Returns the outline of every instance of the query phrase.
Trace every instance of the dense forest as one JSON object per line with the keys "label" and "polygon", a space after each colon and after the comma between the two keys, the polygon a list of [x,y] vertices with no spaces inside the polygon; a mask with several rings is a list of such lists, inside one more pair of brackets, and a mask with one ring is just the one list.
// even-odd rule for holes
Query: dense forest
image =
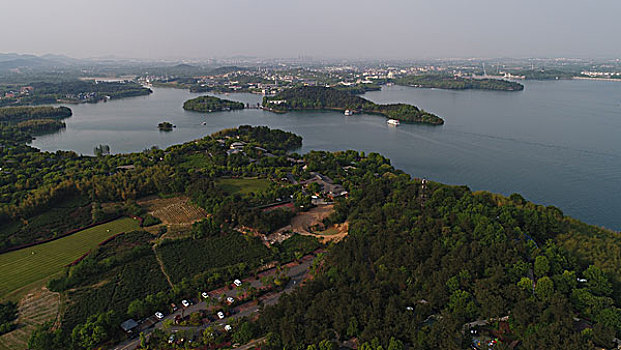
{"label": "dense forest", "polygon": [[[317,152],[306,156],[307,165],[313,170],[329,174],[341,173],[343,166],[355,164],[358,176],[349,176],[347,182],[351,197],[338,203],[336,213],[329,219],[335,222],[349,221],[349,238],[329,251],[321,271],[310,283],[280,301],[278,305],[264,309],[259,325],[268,336],[270,349],[305,348],[323,340],[343,344],[354,342],[366,348],[378,349],[403,344],[415,349],[466,349],[479,337],[499,340],[498,349],[507,349],[518,344],[520,349],[593,349],[595,345],[611,348],[615,337],[621,336],[621,276],[617,265],[604,262],[608,257],[618,263],[618,249],[607,251],[594,246],[599,239],[619,240],[619,234],[584,225],[577,227],[573,219],[566,218],[558,208],[535,205],[516,194],[506,197],[485,192],[471,192],[468,188],[420,181],[393,169],[387,160],[375,155],[364,161],[354,153],[336,154]],[[583,235],[594,241],[587,243],[578,238]]]}
{"label": "dense forest", "polygon": [[108,99],[115,99],[127,97],[147,95],[153,92],[150,89],[146,88],[135,82],[103,82],[76,80],[71,81],[51,82],[33,82],[25,85],[15,86],[9,86],[0,88],[0,93],[6,93],[10,92],[15,96],[11,97],[6,97],[0,100],[0,107],[5,106],[16,106],[46,104],[52,104],[60,102],[73,103],[92,103]]}
{"label": "dense forest", "polygon": [[351,110],[366,113],[379,114],[394,119],[407,122],[432,124],[439,125],[444,123],[443,119],[435,115],[408,104],[387,104],[383,105],[377,104],[348,92],[332,88],[307,86],[297,88],[287,89],[273,97],[265,97],[263,100],[263,106],[267,109],[276,112],[285,112],[291,110]]}
{"label": "dense forest", "polygon": [[412,75],[393,80],[396,84],[401,85],[428,88],[453,89],[461,90],[468,89],[494,90],[501,91],[520,91],[524,89],[523,85],[519,83],[505,80],[495,79],[482,79],[464,78],[455,76],[439,75]]}
{"label": "dense forest", "polygon": [[64,107],[49,107],[8,107],[0,108],[0,122],[16,122],[37,119],[61,119],[69,117],[73,114],[70,108]]}
{"label": "dense forest", "polygon": [[184,110],[188,110],[193,111],[206,113],[213,112],[228,110],[233,110],[244,109],[245,105],[243,103],[222,99],[216,97],[210,96],[199,96],[201,97],[194,98],[184,102],[183,106]]}

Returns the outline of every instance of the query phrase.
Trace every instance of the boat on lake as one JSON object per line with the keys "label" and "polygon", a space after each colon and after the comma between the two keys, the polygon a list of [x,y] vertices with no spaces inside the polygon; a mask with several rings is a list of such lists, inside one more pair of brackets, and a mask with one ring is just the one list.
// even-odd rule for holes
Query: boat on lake
{"label": "boat on lake", "polygon": [[387,122],[387,124],[392,126],[396,126],[400,125],[400,121],[395,119],[389,119]]}
{"label": "boat on lake", "polygon": [[344,114],[345,116],[349,116],[353,115],[353,111],[352,111],[348,109],[346,110],[345,110]]}

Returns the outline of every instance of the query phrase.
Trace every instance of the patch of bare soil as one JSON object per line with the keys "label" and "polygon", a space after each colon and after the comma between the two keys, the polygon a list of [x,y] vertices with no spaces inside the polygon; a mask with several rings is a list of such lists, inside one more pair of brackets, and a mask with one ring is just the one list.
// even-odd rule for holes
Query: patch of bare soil
{"label": "patch of bare soil", "polygon": [[285,236],[285,232],[289,231],[303,235],[307,235],[317,237],[322,243],[333,242],[337,242],[343,239],[348,234],[348,222],[327,227],[323,224],[323,220],[329,216],[334,210],[334,205],[325,205],[316,207],[308,211],[300,213],[293,218],[290,225],[279,230],[273,235],[289,238]]}

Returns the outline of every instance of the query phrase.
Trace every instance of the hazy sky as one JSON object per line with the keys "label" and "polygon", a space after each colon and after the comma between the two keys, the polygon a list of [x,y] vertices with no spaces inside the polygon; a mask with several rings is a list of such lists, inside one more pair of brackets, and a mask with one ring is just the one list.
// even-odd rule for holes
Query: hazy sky
{"label": "hazy sky", "polygon": [[75,57],[114,56],[144,58],[202,58],[244,55],[271,57],[292,57],[296,56],[382,58],[571,56],[576,57],[621,57],[621,0],[307,0],[108,0],[102,1],[80,0],[0,0],[0,29],[2,33],[0,52],[67,54]]}

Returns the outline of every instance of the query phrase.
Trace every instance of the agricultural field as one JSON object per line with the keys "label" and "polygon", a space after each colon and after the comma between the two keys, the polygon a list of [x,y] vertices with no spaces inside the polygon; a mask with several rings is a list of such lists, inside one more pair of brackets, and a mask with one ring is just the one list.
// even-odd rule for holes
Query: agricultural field
{"label": "agricultural field", "polygon": [[0,350],[22,349],[26,349],[28,340],[32,331],[38,326],[44,323],[57,320],[60,303],[60,294],[51,292],[47,288],[43,288],[30,293],[19,302],[18,309],[17,329],[0,336]]}
{"label": "agricultural field", "polygon": [[198,207],[191,203],[188,197],[180,196],[179,197],[163,198],[154,197],[150,198],[146,198],[138,202],[138,204],[145,208],[151,215],[161,220],[163,224],[170,225],[188,225],[193,223],[206,217],[207,213],[203,209]]}
{"label": "agricultural field", "polygon": [[140,228],[138,222],[129,218],[122,218],[105,224],[99,225],[53,241],[11,252],[0,254],[0,300],[5,298],[9,294],[34,283],[48,278],[62,270],[67,265],[93,248],[106,239],[118,233],[132,231]]}
{"label": "agricultural field", "polygon": [[271,182],[267,179],[255,178],[221,178],[216,182],[221,189],[230,194],[237,194],[235,193],[244,194],[257,193],[268,188]]}
{"label": "agricultural field", "polygon": [[34,216],[25,221],[13,221],[6,224],[0,224],[0,252],[8,248],[28,243],[44,240],[65,233],[72,229],[86,226],[92,223],[91,210],[88,199],[76,196],[65,200],[57,204],[52,208],[40,214]]}
{"label": "agricultural field", "polygon": [[166,291],[170,288],[151,249],[147,249],[142,254],[103,274],[95,276],[97,280],[103,278],[101,282],[95,285],[78,287],[69,291],[68,298],[67,310],[63,316],[63,328],[70,330],[76,325],[84,320],[90,315],[111,310],[121,313],[125,312],[131,301],[144,298],[147,294],[154,294],[160,291]]}
{"label": "agricultural field", "polygon": [[264,246],[258,238],[250,237],[232,233],[225,236],[196,240],[182,240],[168,241],[158,246],[157,251],[164,264],[166,271],[173,283],[178,283],[185,277],[190,278],[197,274],[211,269],[224,267],[246,262],[248,267],[257,267],[270,260],[273,254]]}

